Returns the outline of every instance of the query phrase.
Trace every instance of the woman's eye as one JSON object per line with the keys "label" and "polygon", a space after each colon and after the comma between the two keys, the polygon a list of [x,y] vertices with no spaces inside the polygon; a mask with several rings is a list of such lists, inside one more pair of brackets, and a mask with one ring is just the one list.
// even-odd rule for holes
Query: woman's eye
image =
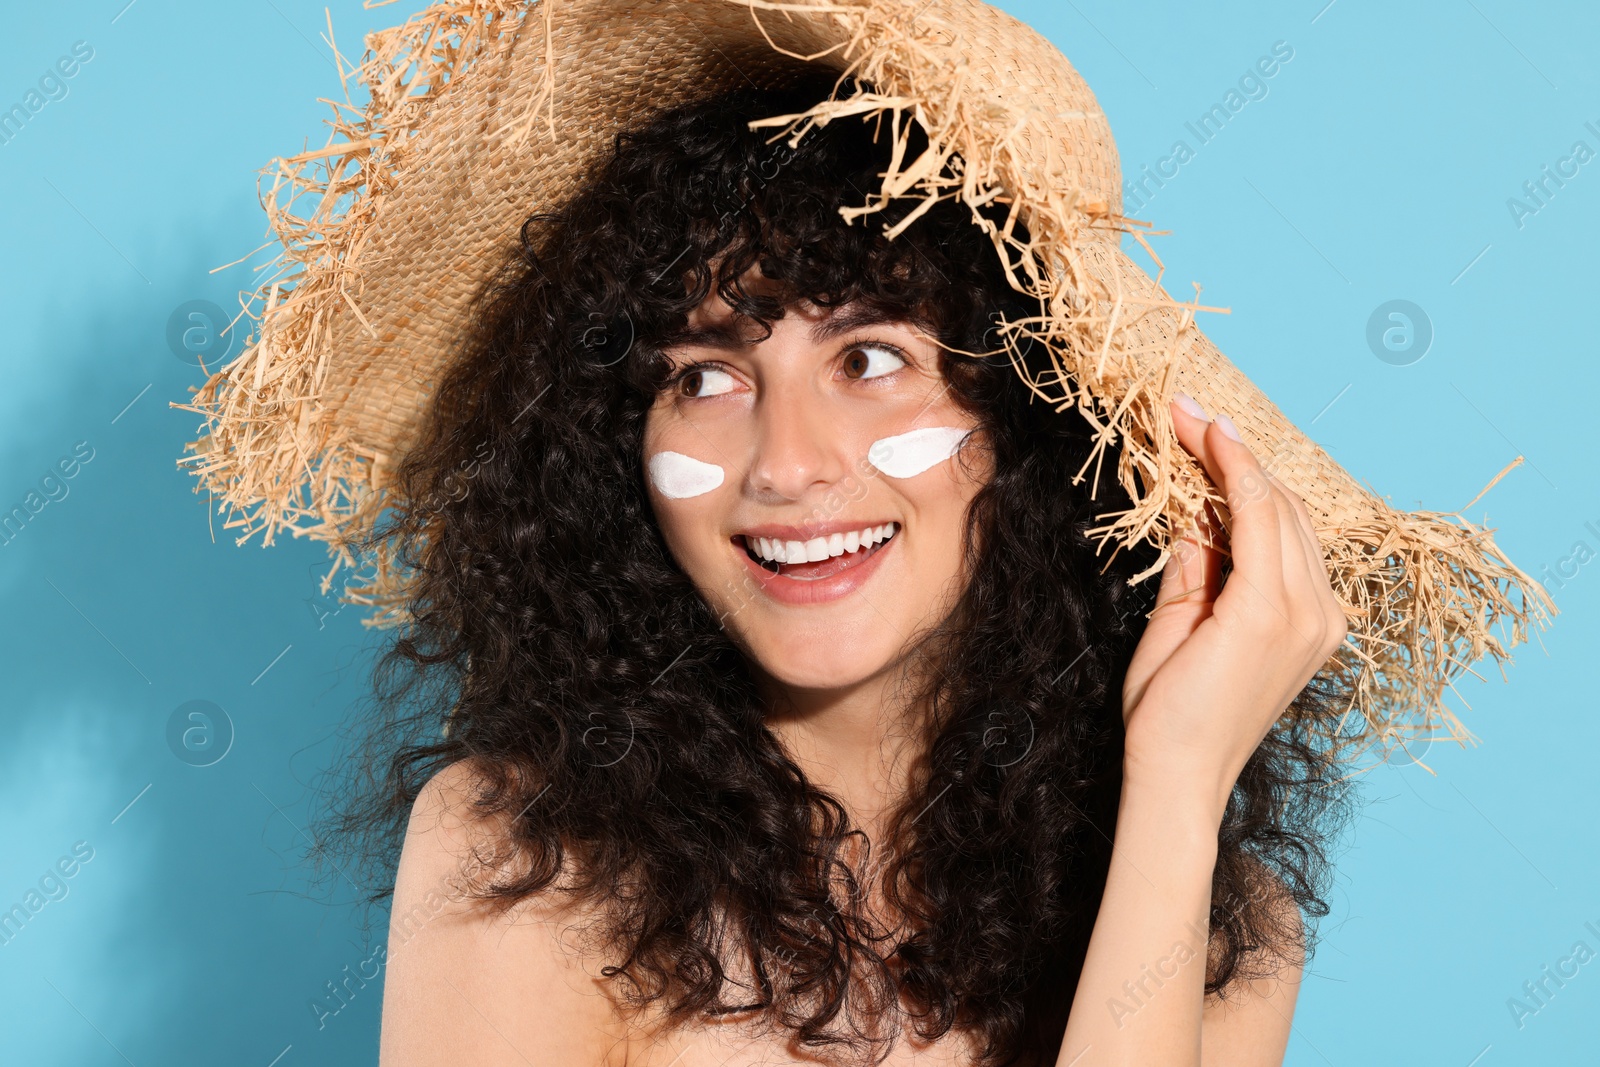
{"label": "woman's eye", "polygon": [[712,367],[702,367],[689,372],[680,377],[678,387],[680,394],[686,397],[698,398],[724,394],[729,392],[735,387],[735,380],[728,372]]}
{"label": "woman's eye", "polygon": [[848,377],[854,379],[867,379],[879,377],[893,372],[905,366],[906,362],[897,349],[887,345],[875,343],[863,343],[852,347],[844,356],[843,369]]}

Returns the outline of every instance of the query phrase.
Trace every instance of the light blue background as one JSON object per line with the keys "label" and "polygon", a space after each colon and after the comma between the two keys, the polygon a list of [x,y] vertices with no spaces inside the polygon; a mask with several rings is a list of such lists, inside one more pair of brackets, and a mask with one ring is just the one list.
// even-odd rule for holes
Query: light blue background
{"label": "light blue background", "polygon": [[[363,694],[376,641],[351,610],[319,620],[313,574],[325,553],[312,542],[237,549],[173,462],[198,420],[166,407],[200,379],[166,348],[166,319],[180,302],[203,297],[229,308],[252,282],[249,264],[210,275],[266,239],[253,174],[273,156],[324,142],[322,97],[337,94],[320,5],[309,0],[93,0],[76,4],[12,4],[0,99],[7,107],[79,39],[96,55],[0,154],[0,309],[0,506],[8,511],[80,440],[95,456],[0,555],[6,747],[0,753],[0,906],[9,907],[79,840],[95,855],[0,953],[0,1059],[8,1063],[309,1065],[373,1062],[381,988],[373,982],[319,1029],[310,1001],[372,951],[345,886],[310,887],[303,863],[311,788],[337,752],[336,730]],[[1522,567],[1537,574],[1600,542],[1595,453],[1594,239],[1600,230],[1600,162],[1591,162],[1519,229],[1506,202],[1600,123],[1595,59],[1600,19],[1591,5],[1474,0],[1398,5],[1359,0],[1191,5],[1056,0],[1002,5],[1054,40],[1086,76],[1109,115],[1128,172],[1156,162],[1253,63],[1282,40],[1295,56],[1147,205],[1172,293],[1232,308],[1201,323],[1225,351],[1344,465],[1405,508],[1460,509],[1517,453],[1528,459],[1470,511]],[[1506,1003],[1581,940],[1600,951],[1600,865],[1593,826],[1597,743],[1592,682],[1600,566],[1551,587],[1563,614],[1507,671],[1465,681],[1457,708],[1483,743],[1428,753],[1439,774],[1385,767],[1366,781],[1368,803],[1346,842],[1323,944],[1301,996],[1288,1063],[1503,1065],[1596,1061],[1600,961],[1585,966],[1519,1029]],[[167,716],[193,698],[225,706],[238,730],[231,752],[211,768],[180,764],[165,744]],[[1419,303],[1437,331],[1430,352],[1408,367],[1379,361],[1364,341],[1369,314],[1395,297]],[[355,0],[338,0],[331,17],[343,51],[358,57],[362,32],[400,20],[409,3],[365,12]]]}

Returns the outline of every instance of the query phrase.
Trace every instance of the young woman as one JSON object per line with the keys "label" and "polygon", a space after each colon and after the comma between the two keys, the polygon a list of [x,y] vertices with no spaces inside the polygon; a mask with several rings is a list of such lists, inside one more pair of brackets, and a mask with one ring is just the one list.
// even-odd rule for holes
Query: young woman
{"label": "young woman", "polygon": [[1086,420],[1033,402],[1018,375],[1047,369],[1041,353],[1002,345],[996,314],[1026,315],[965,206],[940,202],[891,242],[875,219],[846,224],[837,208],[862,202],[889,150],[870,123],[837,119],[789,148],[745,127],[749,119],[804,109],[832,80],[781,91],[746,90],[662,114],[624,137],[504,272],[471,350],[439,387],[429,429],[399,474],[410,508],[386,532],[414,546],[416,624],[385,657],[378,696],[402,714],[377,739],[391,754],[385,780],[351,824],[404,842],[394,885],[381,1044],[385,1067],[448,1063],[707,1067],[786,1063],[1279,1064],[1311,935],[1301,916],[1323,915],[1324,846],[1343,794],[1301,725],[1337,696],[1312,680],[1346,633],[1304,506],[1259,466],[1226,417],[1180,396],[1172,409],[1179,438],[1230,502],[1230,535],[1212,517],[1152,584],[1128,586],[1150,554],[1099,552],[1089,529],[1124,499],[1112,478],[1074,483],[1092,445]]}

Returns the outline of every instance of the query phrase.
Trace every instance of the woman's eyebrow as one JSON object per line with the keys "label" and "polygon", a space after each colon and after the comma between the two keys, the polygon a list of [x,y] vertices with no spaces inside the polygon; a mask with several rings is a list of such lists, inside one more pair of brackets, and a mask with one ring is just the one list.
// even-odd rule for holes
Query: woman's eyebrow
{"label": "woman's eyebrow", "polygon": [[748,346],[735,325],[735,320],[730,319],[706,325],[684,328],[675,332],[663,346],[664,348],[705,347],[722,350],[738,350]]}
{"label": "woman's eyebrow", "polygon": [[908,316],[860,303],[852,303],[837,311],[832,315],[814,325],[810,332],[810,339],[816,342],[822,342],[864,326],[904,322],[909,325],[913,325]]}
{"label": "woman's eyebrow", "polygon": [[[845,306],[812,326],[808,336],[814,342],[820,343],[861,327],[889,323],[904,323],[915,327],[919,325],[911,316],[859,303]],[[748,344],[735,324],[740,321],[736,317],[717,322],[685,329],[678,332],[665,347],[675,348],[692,346],[735,351],[745,348]]]}

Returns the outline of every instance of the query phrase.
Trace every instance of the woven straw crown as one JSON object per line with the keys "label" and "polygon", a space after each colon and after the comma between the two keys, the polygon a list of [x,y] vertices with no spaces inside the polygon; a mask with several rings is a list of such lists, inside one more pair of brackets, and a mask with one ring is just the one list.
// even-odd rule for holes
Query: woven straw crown
{"label": "woven straw crown", "polygon": [[[263,202],[281,249],[244,309],[258,325],[241,355],[212,374],[183,408],[205,416],[205,432],[184,457],[244,543],[259,532],[265,546],[282,530],[328,542],[334,557],[323,591],[341,565],[357,565],[347,545],[393,504],[387,477],[420,434],[432,384],[461,349],[472,305],[530,213],[560,205],[601,161],[618,129],[653,110],[742,85],[778,87],[819,64],[862,79],[863,92],[759,123],[796,141],[813,122],[877,113],[904,148],[914,118],[931,146],[914,160],[898,150],[879,190],[841,212],[866,217],[895,197],[1003,204],[1028,235],[986,225],[1017,289],[1041,299],[1044,312],[1004,328],[1046,345],[1055,371],[1019,383],[1061,410],[1076,409],[1098,431],[1096,454],[1071,482],[1096,484],[1106,445],[1118,444],[1116,476],[1135,503],[1094,530],[1106,543],[1150,542],[1163,554],[1207,498],[1228,522],[1222,497],[1174,436],[1167,404],[1178,389],[1231,416],[1263,465],[1308,504],[1351,635],[1326,668],[1349,681],[1355,702],[1325,734],[1364,744],[1407,736],[1471,737],[1442,699],[1455,677],[1488,652],[1500,661],[1555,609],[1546,592],[1461,514],[1394,510],[1301,433],[1193,324],[1197,303],[1176,302],[1119,248],[1142,224],[1122,217],[1119,164],[1108,124],[1088,87],[1057,48],[1025,25],[977,0],[468,0],[434,4],[397,27],[369,35],[358,75],[371,94],[364,107],[336,103],[328,146],[272,162],[273,189]],[[344,599],[373,608],[372,625],[405,622],[405,581],[384,547]]]}

